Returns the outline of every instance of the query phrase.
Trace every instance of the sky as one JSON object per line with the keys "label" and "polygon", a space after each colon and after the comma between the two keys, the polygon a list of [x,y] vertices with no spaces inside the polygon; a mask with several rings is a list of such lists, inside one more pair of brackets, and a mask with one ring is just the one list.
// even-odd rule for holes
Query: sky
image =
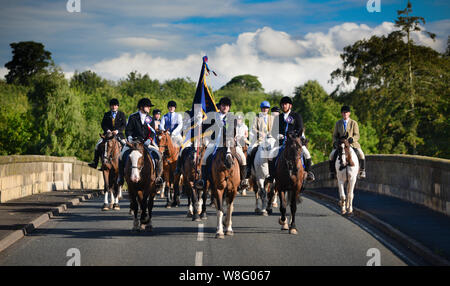
{"label": "sky", "polygon": [[[12,58],[10,42],[33,41],[43,43],[57,65],[61,67],[68,78],[76,71],[91,70],[110,80],[124,79],[130,71],[136,71],[161,81],[181,77],[198,81],[203,55],[208,55],[210,66],[219,76],[209,78],[209,83],[215,90],[227,83],[232,77],[243,74],[256,75],[267,92],[280,91],[286,95],[292,95],[295,88],[309,80],[316,80],[330,93],[334,88],[329,81],[331,72],[342,65],[340,57],[344,47],[364,38],[387,34],[396,29],[394,25],[398,10],[405,9],[407,0],[379,0],[381,11],[369,13],[366,2],[378,0],[170,0],[138,0],[130,1],[108,0],[0,0],[0,78],[9,71],[3,66]],[[440,52],[445,51],[450,30],[450,0],[413,1],[413,15],[422,16],[427,21],[423,29],[437,34],[437,41],[432,41],[422,32],[412,35],[417,44],[429,46]],[[76,1],[80,4],[81,11],[69,13],[67,3]]]}

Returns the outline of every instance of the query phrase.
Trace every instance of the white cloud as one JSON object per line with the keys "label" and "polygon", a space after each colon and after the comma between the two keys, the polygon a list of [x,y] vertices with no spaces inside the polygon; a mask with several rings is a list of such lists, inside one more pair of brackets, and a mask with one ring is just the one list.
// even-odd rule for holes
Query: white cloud
{"label": "white cloud", "polygon": [[8,73],[8,69],[3,67],[0,67],[0,79],[5,79],[5,77]]}
{"label": "white cloud", "polygon": [[[345,23],[331,27],[326,33],[321,32],[309,33],[300,39],[295,39],[286,32],[274,30],[268,26],[252,32],[241,33],[234,42],[220,45],[209,55],[210,67],[218,73],[218,77],[209,78],[210,83],[215,89],[219,88],[236,75],[245,74],[252,74],[258,77],[266,91],[280,90],[286,95],[291,95],[296,87],[310,80],[317,80],[330,93],[334,88],[327,82],[330,78],[330,73],[341,65],[340,53],[344,47],[353,43],[358,40],[376,35],[388,34],[395,29],[394,24],[389,22],[385,22],[373,28],[363,24]],[[128,73],[135,70],[143,74],[148,73],[151,78],[155,78],[162,81],[179,77],[189,77],[194,80],[198,79],[203,52],[192,54],[180,59],[173,59],[153,56],[143,52],[135,54],[125,53],[116,58],[104,60],[87,68],[92,70],[107,78],[116,79],[125,78]],[[414,34],[413,38],[417,43],[429,46],[441,51],[443,50],[443,38],[435,42],[431,41],[422,32]]]}
{"label": "white cloud", "polygon": [[114,40],[117,43],[128,46],[133,47],[150,49],[163,47],[168,43],[164,41],[159,39],[154,38],[136,37],[124,37],[122,38],[118,38]]}

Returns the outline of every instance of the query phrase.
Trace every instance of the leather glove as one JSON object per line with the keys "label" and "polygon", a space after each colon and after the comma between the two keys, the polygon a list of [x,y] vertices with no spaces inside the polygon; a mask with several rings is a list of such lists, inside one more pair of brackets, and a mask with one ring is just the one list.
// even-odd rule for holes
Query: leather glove
{"label": "leather glove", "polygon": [[350,137],[349,139],[348,137],[348,142],[351,144],[354,142],[352,137]]}

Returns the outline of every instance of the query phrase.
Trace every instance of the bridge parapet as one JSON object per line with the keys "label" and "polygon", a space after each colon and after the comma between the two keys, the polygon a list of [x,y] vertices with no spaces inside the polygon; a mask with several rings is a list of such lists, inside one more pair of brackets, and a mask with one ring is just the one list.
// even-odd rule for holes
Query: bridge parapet
{"label": "bridge parapet", "polygon": [[9,156],[0,156],[0,204],[10,200],[34,194],[58,190],[83,189],[102,189],[104,184],[102,173],[89,167],[87,163],[78,160],[74,157],[59,157],[35,155],[13,155]]}
{"label": "bridge parapet", "polygon": [[[395,197],[411,202],[425,206],[439,212],[450,215],[450,160],[423,156],[401,155],[366,155],[366,164],[367,178],[363,180],[358,180],[355,188]],[[316,181],[306,187],[310,188],[337,187],[337,180],[329,180],[329,172],[328,161],[316,164],[312,168],[316,176]]]}

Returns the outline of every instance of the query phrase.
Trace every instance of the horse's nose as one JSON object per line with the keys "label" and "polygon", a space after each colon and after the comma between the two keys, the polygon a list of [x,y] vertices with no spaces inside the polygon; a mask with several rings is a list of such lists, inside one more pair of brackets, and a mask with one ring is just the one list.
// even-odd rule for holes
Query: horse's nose
{"label": "horse's nose", "polygon": [[133,174],[130,178],[133,183],[135,183],[139,182],[140,179],[139,176],[134,176]]}

